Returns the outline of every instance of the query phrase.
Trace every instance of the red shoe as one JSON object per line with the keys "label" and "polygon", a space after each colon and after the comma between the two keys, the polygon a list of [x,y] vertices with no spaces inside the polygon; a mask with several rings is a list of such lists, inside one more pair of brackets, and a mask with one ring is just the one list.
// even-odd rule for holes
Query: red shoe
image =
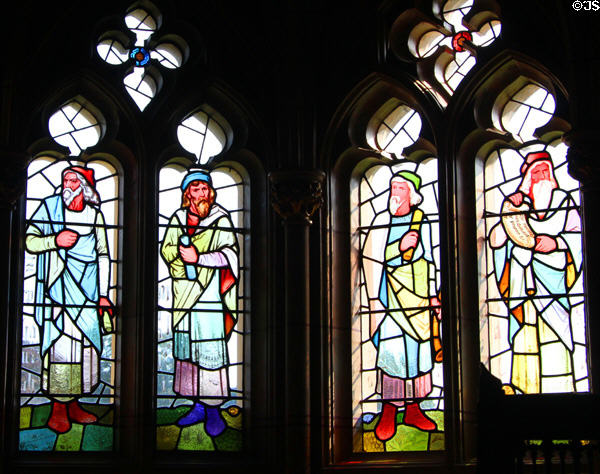
{"label": "red shoe", "polygon": [[407,404],[405,410],[404,419],[403,421],[405,425],[413,426],[423,431],[433,431],[437,429],[437,425],[421,411],[418,403]]}
{"label": "red shoe", "polygon": [[81,408],[78,403],[76,399],[68,403],[68,414],[72,421],[77,423],[86,424],[93,423],[97,421],[97,417],[93,414],[86,411]]}
{"label": "red shoe", "polygon": [[67,415],[67,408],[65,404],[60,402],[54,401],[52,407],[52,412],[47,424],[50,429],[58,433],[65,433],[71,429],[71,424]]}
{"label": "red shoe", "polygon": [[384,403],[382,412],[379,420],[376,426],[375,431],[375,435],[379,440],[384,442],[390,439],[395,435],[396,431],[396,417],[397,407],[389,403]]}

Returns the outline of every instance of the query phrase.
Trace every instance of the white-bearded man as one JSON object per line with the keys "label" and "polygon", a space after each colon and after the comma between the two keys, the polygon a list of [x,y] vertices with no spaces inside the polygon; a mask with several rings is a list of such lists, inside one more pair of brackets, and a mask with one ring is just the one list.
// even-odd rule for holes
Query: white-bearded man
{"label": "white-bearded man", "polygon": [[74,166],[63,170],[61,193],[44,199],[34,213],[26,230],[26,250],[37,256],[35,311],[35,319],[40,328],[42,371],[42,392],[52,400],[52,408],[47,427],[59,433],[70,431],[72,422],[85,424],[96,422],[96,416],[82,409],[77,401],[81,396],[92,394],[98,385],[103,341],[101,332],[113,331],[113,308],[108,296],[110,265],[104,217],[99,207],[100,199],[95,187],[94,169]]}
{"label": "white-bearded man", "polygon": [[569,294],[580,272],[582,259],[581,222],[575,203],[569,194],[559,188],[553,172],[553,165],[549,153],[542,151],[528,154],[521,168],[522,179],[516,192],[506,198],[524,215],[531,237],[526,244],[508,227],[510,223],[501,221],[490,230],[490,244],[493,250],[495,274],[500,293],[509,309],[509,342],[512,352],[510,380],[503,380],[507,393],[572,392],[575,388],[573,354],[574,344],[571,323],[571,305]]}
{"label": "white-bearded man", "polygon": [[427,217],[419,207],[424,198],[419,191],[422,179],[415,173],[407,170],[395,173],[390,180],[390,195],[387,212],[381,213],[375,220],[365,245],[365,255],[373,259],[372,271],[372,275],[367,281],[367,289],[371,305],[370,328],[373,343],[377,350],[378,386],[382,401],[382,410],[375,429],[375,436],[381,441],[388,441],[396,434],[396,416],[399,408],[404,409],[403,424],[425,431],[437,430],[437,424],[422,411],[420,403],[429,396],[433,388],[432,375],[434,361],[441,362],[442,355],[439,325],[441,314],[435,263],[433,258],[432,227]]}
{"label": "white-bearded man", "polygon": [[229,214],[224,208],[215,203],[216,193],[209,173],[201,169],[190,169],[182,182],[182,206],[173,214],[167,227],[161,249],[161,255],[168,266],[172,281],[173,299],[172,324],[174,339],[175,372],[173,389],[178,395],[195,401],[191,410],[178,420],[177,424],[183,427],[204,421],[206,432],[211,436],[217,436],[225,430],[226,424],[220,412],[220,405],[230,397],[227,368],[229,363],[227,342],[237,318],[237,286],[239,270],[237,241]]}

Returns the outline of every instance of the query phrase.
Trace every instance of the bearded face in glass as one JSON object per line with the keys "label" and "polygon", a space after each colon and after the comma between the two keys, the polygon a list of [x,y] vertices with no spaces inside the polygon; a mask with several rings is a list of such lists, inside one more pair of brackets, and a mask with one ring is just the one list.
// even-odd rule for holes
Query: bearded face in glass
{"label": "bearded face in glass", "polygon": [[197,214],[200,218],[204,218],[208,215],[210,208],[213,204],[215,199],[215,191],[209,184],[203,181],[197,180],[190,183],[183,194],[182,199],[182,208],[189,208],[192,213]]}
{"label": "bearded face in glass", "polygon": [[400,216],[408,214],[411,207],[419,205],[423,199],[420,193],[416,191],[413,184],[407,180],[395,175],[390,184],[389,212],[394,216]]}

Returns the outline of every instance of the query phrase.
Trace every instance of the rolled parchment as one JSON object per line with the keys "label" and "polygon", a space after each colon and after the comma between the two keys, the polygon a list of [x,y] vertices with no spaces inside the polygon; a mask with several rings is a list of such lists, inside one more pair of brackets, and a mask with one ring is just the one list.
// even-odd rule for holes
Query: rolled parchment
{"label": "rolled parchment", "polygon": [[519,206],[514,206],[512,202],[507,199],[502,206],[502,224],[508,236],[514,243],[523,248],[534,249],[536,242],[535,234],[527,222],[527,213],[530,209],[529,205],[524,202]]}

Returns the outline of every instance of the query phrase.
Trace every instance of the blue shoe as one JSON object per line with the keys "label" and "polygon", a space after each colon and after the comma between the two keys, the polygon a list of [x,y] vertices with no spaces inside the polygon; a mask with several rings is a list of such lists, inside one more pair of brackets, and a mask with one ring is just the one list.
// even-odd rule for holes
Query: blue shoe
{"label": "blue shoe", "polygon": [[224,420],[221,415],[219,407],[207,407],[206,414],[206,420],[205,429],[208,435],[215,437],[220,435],[225,430],[227,426]]}
{"label": "blue shoe", "polygon": [[189,426],[203,421],[206,419],[206,411],[204,405],[198,402],[196,402],[191,410],[185,415],[178,420],[176,424],[181,427]]}

